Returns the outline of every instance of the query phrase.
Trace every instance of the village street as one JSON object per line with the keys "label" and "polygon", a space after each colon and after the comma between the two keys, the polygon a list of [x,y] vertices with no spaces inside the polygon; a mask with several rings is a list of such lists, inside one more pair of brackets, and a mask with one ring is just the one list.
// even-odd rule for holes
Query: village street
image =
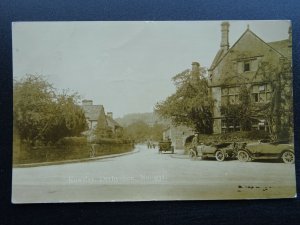
{"label": "village street", "polygon": [[243,163],[236,160],[221,162],[213,160],[191,160],[180,151],[175,151],[175,154],[158,154],[157,149],[148,149],[143,145],[137,145],[136,153],[118,157],[86,162],[56,165],[24,168],[13,168],[13,175],[12,199],[13,203],[32,202],[78,202],[109,201],[172,200],[215,199],[262,198],[272,197],[277,198],[295,195],[295,175],[294,166],[277,162],[253,162]]}

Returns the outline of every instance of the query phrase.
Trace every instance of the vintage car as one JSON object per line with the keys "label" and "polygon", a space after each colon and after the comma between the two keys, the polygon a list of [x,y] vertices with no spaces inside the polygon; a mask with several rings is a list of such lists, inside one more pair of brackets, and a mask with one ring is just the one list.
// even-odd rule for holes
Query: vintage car
{"label": "vintage car", "polygon": [[172,142],[168,140],[169,141],[160,141],[158,145],[159,147],[158,152],[160,153],[164,152],[171,151],[172,155],[174,152],[174,146],[172,146]]}
{"label": "vintage car", "polygon": [[[211,144],[209,145],[201,144],[197,146],[197,152],[199,157],[200,155],[202,159],[210,158],[214,158],[218,161],[223,161],[230,158],[235,158],[238,150],[240,147],[241,149],[244,144],[245,143],[228,142],[224,142],[224,143]],[[196,157],[192,148],[190,151],[190,157],[192,158]]]}
{"label": "vintage car", "polygon": [[294,144],[289,143],[285,141],[277,142],[270,142],[267,140],[264,140],[256,142],[247,144],[244,149],[239,149],[237,153],[237,157],[240,161],[245,162],[257,159],[281,159],[285,163],[292,164],[295,162],[294,149]]}

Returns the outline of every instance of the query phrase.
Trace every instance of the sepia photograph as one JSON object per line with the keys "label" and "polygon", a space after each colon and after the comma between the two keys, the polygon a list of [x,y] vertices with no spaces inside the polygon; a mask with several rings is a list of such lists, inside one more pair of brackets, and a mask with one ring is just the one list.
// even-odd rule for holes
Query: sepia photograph
{"label": "sepia photograph", "polygon": [[224,21],[114,21],[72,22],[12,22],[13,85],[13,146],[12,203],[114,202],[133,201],[273,199],[297,197],[295,172],[292,53],[292,25],[290,20],[228,20]]}

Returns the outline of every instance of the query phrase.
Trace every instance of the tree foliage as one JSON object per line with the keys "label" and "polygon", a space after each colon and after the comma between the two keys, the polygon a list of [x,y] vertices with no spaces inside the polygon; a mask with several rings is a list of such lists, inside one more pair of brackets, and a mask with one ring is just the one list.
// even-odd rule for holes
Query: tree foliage
{"label": "tree foliage", "polygon": [[130,139],[136,140],[136,142],[142,142],[148,140],[158,141],[162,139],[164,127],[164,125],[157,123],[152,126],[151,126],[146,123],[142,121],[137,121],[133,123],[124,128],[124,136]]}
{"label": "tree foliage", "polygon": [[239,88],[239,103],[237,104],[230,104],[229,99],[228,99],[226,103],[223,103],[220,109],[221,113],[224,117],[224,121],[227,128],[230,126],[234,126],[234,131],[236,127],[240,126],[241,130],[244,131],[249,131],[251,130],[252,114],[253,114],[251,100],[250,91],[246,84],[242,84]]}
{"label": "tree foliage", "polygon": [[70,95],[66,93],[60,94],[55,93],[55,90],[52,85],[47,82],[42,76],[34,75],[28,75],[19,81],[14,81],[13,92],[13,106],[14,126],[18,131],[21,139],[26,140],[27,142],[32,144],[38,141],[45,143],[54,142],[61,138],[68,136],[78,136],[87,126],[84,113],[76,103],[78,97],[75,93]]}
{"label": "tree foliage", "polygon": [[284,139],[293,137],[293,129],[294,125],[293,118],[293,104],[292,81],[292,70],[291,63],[287,58],[282,58],[278,65],[273,65],[267,62],[262,63],[258,72],[259,75],[263,77],[264,82],[270,83],[273,91],[272,94],[271,101],[257,109],[259,113],[265,116],[265,118],[268,122],[269,127],[269,131],[271,138],[275,140],[280,139]]}
{"label": "tree foliage", "polygon": [[98,117],[97,121],[97,125],[95,131],[94,130],[95,135],[99,138],[111,138],[113,137],[113,133],[112,129],[108,126],[108,123],[106,117],[105,112],[101,112]]}
{"label": "tree foliage", "polygon": [[173,81],[176,87],[176,92],[165,100],[156,104],[155,109],[158,114],[162,117],[171,120],[174,125],[184,125],[192,128],[199,132],[199,133],[208,134],[212,133],[212,126],[213,122],[212,117],[212,106],[213,102],[209,94],[209,89],[207,79],[203,75],[203,71],[194,71],[186,70],[173,77]]}

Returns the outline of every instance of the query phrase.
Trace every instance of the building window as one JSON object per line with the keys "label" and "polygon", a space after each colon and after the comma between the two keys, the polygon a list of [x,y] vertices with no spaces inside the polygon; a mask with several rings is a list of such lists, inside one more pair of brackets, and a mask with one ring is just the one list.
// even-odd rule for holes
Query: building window
{"label": "building window", "polygon": [[222,93],[221,99],[221,103],[222,105],[233,104],[238,104],[239,102],[239,87],[224,87],[226,88],[222,88],[221,94]]}
{"label": "building window", "polygon": [[250,62],[244,62],[244,72],[250,71]]}
{"label": "building window", "polygon": [[258,67],[260,59],[258,58],[253,58],[249,59],[250,58],[246,59],[241,59],[239,60],[238,58],[237,65],[237,71],[240,75],[241,74],[245,72],[254,72],[258,70]]}
{"label": "building window", "polygon": [[253,85],[252,88],[252,95],[251,93],[252,102],[259,103],[263,103],[271,101],[272,89],[270,84],[263,84],[261,85]]}
{"label": "building window", "polygon": [[240,125],[236,123],[237,122],[233,119],[229,119],[227,118],[226,120],[224,119],[221,120],[221,132],[223,133],[227,133],[231,132],[240,131]]}
{"label": "building window", "polygon": [[258,120],[252,122],[252,130],[261,130],[268,131],[268,124],[266,120],[262,119],[258,119]]}

